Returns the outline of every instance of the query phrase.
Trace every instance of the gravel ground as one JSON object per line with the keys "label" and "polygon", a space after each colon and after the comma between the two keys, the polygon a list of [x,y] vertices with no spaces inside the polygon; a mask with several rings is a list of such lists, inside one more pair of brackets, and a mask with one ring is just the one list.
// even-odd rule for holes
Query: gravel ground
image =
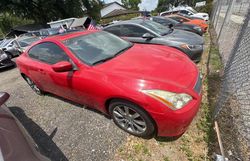
{"label": "gravel ground", "polygon": [[17,117],[31,135],[39,147],[42,153],[54,161],[60,160],[61,161],[69,160],[76,161],[109,160],[118,146],[126,140],[128,135],[117,127],[111,120],[98,112],[93,110],[84,108],[81,106],[49,94],[43,96],[39,96],[35,94],[21,77],[17,68],[9,69],[8,70],[0,71],[0,91],[7,91],[12,96],[6,104]]}

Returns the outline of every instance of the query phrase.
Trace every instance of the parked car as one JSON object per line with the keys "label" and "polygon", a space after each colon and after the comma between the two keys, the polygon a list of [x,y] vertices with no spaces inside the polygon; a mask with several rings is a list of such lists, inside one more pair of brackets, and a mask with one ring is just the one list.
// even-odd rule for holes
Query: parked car
{"label": "parked car", "polygon": [[175,29],[170,29],[158,23],[148,20],[136,19],[138,20],[131,20],[119,22],[109,26],[105,27],[104,30],[105,31],[112,33],[116,35],[124,38],[132,42],[136,43],[151,44],[155,44],[168,46],[176,48],[185,53],[188,57],[196,62],[198,62],[203,52],[203,47],[204,41],[202,37],[196,34],[189,32],[181,30]]}
{"label": "parked car", "polygon": [[206,22],[206,21],[198,19],[193,19],[187,18],[183,16],[176,14],[171,14],[173,15],[164,16],[170,18],[177,21],[181,23],[188,24],[192,24],[197,25],[201,27],[204,33],[207,31],[208,25]]}
{"label": "parked car", "polygon": [[209,19],[209,15],[206,13],[200,13],[193,9],[192,7],[188,6],[177,6],[179,7],[175,7],[168,11],[166,11],[159,14],[162,16],[168,15],[170,14],[174,14],[178,13],[187,15],[191,17],[196,18],[202,19],[206,21],[210,20]]}
{"label": "parked car", "polygon": [[20,55],[20,51],[15,49],[19,48],[18,47],[18,44],[16,42],[14,38],[10,38],[12,39],[4,39],[0,46],[0,49],[3,51],[11,58],[15,57]]}
{"label": "parked car", "polygon": [[46,38],[34,44],[19,57],[17,59],[17,64],[21,74],[24,79],[37,94],[48,92],[73,101],[96,109],[112,117],[116,125],[125,131],[136,136],[143,137],[149,137],[154,135],[163,136],[177,136],[183,134],[198,111],[201,101],[201,79],[196,65],[177,49],[172,48],[159,45],[152,45],[134,44],[124,40],[112,34],[102,31],[85,31],[83,32],[75,32]]}
{"label": "parked car", "polygon": [[0,160],[3,161],[14,161],[18,160],[23,161],[49,161],[49,159],[48,159],[42,155],[37,151],[37,147],[33,140],[29,135],[27,132],[16,117],[12,114],[8,108],[4,103],[8,100],[9,96],[9,94],[4,92],[0,92],[0,123],[1,121],[0,128]]}
{"label": "parked car", "polygon": [[16,42],[18,45],[19,46],[17,50],[20,50],[18,51],[22,52],[28,48],[26,47],[28,47],[33,43],[41,39],[40,37],[34,36],[20,36],[22,37],[18,37],[16,40]]}
{"label": "parked car", "polygon": [[39,38],[41,37],[31,36],[22,36],[16,38],[10,39],[3,40],[5,41],[0,45],[0,49],[6,53],[7,54],[9,58],[12,58],[20,55],[23,51],[24,50],[30,45],[34,42],[41,39]]}
{"label": "parked car", "polygon": [[0,49],[0,69],[11,67],[15,65],[16,64],[12,61],[11,60],[9,56],[3,51]]}
{"label": "parked car", "polygon": [[149,19],[152,20],[163,25],[171,28],[172,26],[174,29],[178,29],[187,31],[195,33],[201,36],[203,35],[203,33],[202,28],[196,25],[191,24],[187,24],[181,23],[177,21],[170,18],[165,17],[161,16],[154,16]]}

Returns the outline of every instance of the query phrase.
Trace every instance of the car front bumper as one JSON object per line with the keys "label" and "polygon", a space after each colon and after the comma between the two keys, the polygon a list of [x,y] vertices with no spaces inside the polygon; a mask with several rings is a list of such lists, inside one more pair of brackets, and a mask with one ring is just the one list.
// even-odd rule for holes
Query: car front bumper
{"label": "car front bumper", "polygon": [[0,69],[11,67],[15,65],[15,63],[9,59],[4,60],[0,61]]}
{"label": "car front bumper", "polygon": [[[186,105],[186,106],[179,110],[173,111],[175,110],[168,110],[164,113],[158,113],[150,112],[150,113],[154,120],[157,126],[157,136],[164,137],[170,137],[179,136],[183,134],[187,129],[190,124],[197,113],[201,103],[202,97],[201,94],[198,98],[194,99]],[[164,105],[165,104],[160,103],[158,103],[157,108],[169,108]]]}
{"label": "car front bumper", "polygon": [[196,62],[196,63],[200,61],[202,54],[204,50],[204,46],[202,45],[199,46],[199,47],[191,49],[192,50],[187,49],[183,49],[183,51],[192,61]]}

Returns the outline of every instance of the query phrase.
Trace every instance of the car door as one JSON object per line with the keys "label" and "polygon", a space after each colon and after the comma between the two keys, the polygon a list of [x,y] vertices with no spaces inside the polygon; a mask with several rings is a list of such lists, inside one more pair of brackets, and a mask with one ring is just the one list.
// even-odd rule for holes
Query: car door
{"label": "car door", "polygon": [[37,83],[41,86],[43,90],[47,91],[66,98],[75,100],[74,99],[74,93],[71,87],[71,79],[73,75],[73,71],[56,73],[52,68],[52,65],[62,61],[68,61],[72,63],[73,63],[69,56],[66,53],[63,49],[62,49],[56,44],[52,42],[43,42],[31,48],[28,52],[29,57],[32,58],[35,63],[30,63],[29,67],[28,68],[29,72],[32,77],[31,79]]}
{"label": "car door", "polygon": [[151,40],[143,38],[142,37],[145,33],[149,33],[153,35],[155,35],[151,33],[147,30],[139,26],[133,25],[121,25],[120,31],[120,33],[121,31],[120,36],[123,38],[135,43],[144,43],[142,44],[148,43],[152,43]]}

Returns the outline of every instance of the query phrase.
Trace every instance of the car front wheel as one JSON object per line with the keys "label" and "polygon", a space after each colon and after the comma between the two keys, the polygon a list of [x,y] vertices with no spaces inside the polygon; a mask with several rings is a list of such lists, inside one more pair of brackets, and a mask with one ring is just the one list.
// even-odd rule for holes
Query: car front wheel
{"label": "car front wheel", "polygon": [[132,103],[126,101],[118,100],[116,101],[112,101],[109,106],[109,111],[112,118],[115,124],[122,129],[127,132],[138,137],[149,138],[153,137],[155,130],[154,122],[153,121],[146,111],[145,111],[140,107]]}

